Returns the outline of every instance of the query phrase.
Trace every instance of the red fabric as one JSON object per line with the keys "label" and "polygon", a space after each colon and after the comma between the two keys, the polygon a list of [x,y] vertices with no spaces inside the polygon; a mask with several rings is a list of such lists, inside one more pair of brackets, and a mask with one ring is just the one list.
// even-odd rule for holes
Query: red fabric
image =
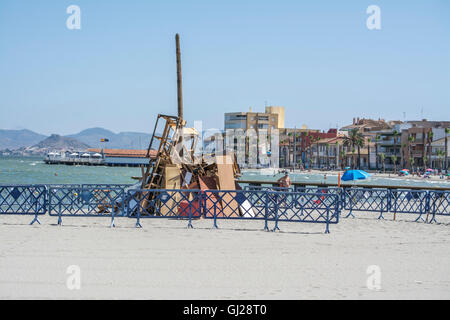
{"label": "red fabric", "polygon": [[182,201],[181,201],[179,206],[178,209],[178,215],[184,217],[189,217],[189,206],[191,206],[191,210],[192,218],[199,218],[201,215],[199,209],[199,202],[198,200],[189,202],[190,201],[184,200]]}
{"label": "red fabric", "polygon": [[223,216],[222,207],[221,203],[218,197],[217,193],[205,192],[203,191],[208,190],[217,190],[217,185],[215,179],[212,177],[204,176],[199,178],[200,188],[202,192],[206,197],[206,208],[205,217],[214,217],[214,204],[216,208],[216,216],[219,217]]}

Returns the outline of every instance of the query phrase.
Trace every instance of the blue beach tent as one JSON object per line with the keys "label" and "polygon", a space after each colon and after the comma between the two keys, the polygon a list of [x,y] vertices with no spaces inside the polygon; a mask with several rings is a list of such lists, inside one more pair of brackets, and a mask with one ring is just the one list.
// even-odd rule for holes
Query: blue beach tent
{"label": "blue beach tent", "polygon": [[343,175],[341,179],[344,181],[358,180],[365,179],[370,177],[370,174],[362,170],[347,170]]}

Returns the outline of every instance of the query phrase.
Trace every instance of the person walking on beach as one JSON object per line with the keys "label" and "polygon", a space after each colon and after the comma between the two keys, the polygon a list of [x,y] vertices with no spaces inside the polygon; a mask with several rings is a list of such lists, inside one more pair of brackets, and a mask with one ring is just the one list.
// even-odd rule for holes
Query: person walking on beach
{"label": "person walking on beach", "polygon": [[285,188],[289,188],[291,186],[291,182],[288,171],[284,171],[285,175],[279,179],[277,181],[280,187]]}

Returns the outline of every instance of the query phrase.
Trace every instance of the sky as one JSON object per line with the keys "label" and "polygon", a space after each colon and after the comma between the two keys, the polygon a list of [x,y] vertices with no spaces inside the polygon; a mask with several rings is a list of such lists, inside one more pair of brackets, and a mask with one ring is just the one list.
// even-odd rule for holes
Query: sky
{"label": "sky", "polygon": [[[285,106],[286,126],[323,129],[351,124],[353,117],[410,120],[450,120],[450,0],[397,1],[328,1],[238,0],[218,1],[58,0],[0,0],[0,129],[28,129],[44,134],[72,134],[91,127],[103,127],[116,132],[129,131],[152,132],[156,115],[160,113],[177,115],[175,33],[181,36],[184,114],[189,126],[201,119],[204,128],[223,128],[224,112],[263,111],[265,105]],[[378,5],[381,11],[381,30],[368,30],[366,22],[370,15],[366,11],[369,5]],[[80,29],[69,30],[65,24],[70,15],[66,11],[70,5],[78,5],[81,11]]]}

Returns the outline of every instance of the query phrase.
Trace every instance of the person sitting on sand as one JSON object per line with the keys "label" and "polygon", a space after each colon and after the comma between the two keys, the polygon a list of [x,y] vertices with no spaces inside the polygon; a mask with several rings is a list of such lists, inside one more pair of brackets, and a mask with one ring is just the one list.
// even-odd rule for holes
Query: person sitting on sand
{"label": "person sitting on sand", "polygon": [[288,171],[285,171],[285,175],[279,179],[277,181],[280,187],[285,188],[289,188],[291,186],[291,182]]}

